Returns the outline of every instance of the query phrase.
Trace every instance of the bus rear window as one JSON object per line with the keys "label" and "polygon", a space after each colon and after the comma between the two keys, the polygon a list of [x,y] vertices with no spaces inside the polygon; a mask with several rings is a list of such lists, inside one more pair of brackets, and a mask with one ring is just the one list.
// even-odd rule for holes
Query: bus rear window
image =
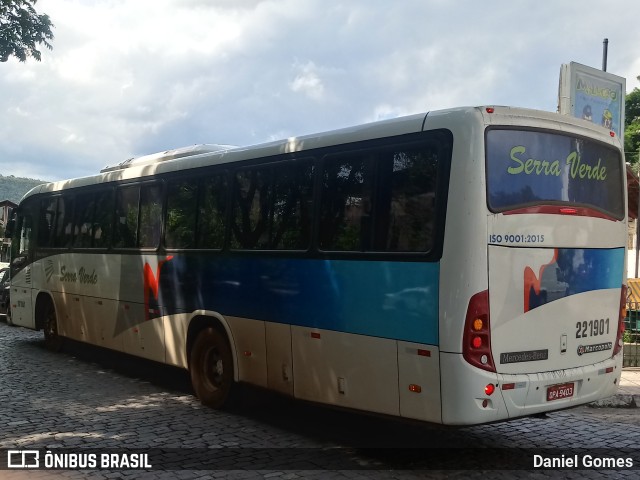
{"label": "bus rear window", "polygon": [[592,208],[617,219],[624,219],[623,177],[622,164],[619,151],[610,146],[587,139],[538,131],[522,131],[511,129],[489,129],[486,136],[488,203],[491,212],[502,212],[530,206],[567,204]]}

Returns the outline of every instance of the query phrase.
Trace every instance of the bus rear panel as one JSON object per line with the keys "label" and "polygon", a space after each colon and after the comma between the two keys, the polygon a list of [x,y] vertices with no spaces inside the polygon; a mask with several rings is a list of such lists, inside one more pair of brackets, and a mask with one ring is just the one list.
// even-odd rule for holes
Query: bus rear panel
{"label": "bus rear panel", "polygon": [[[486,253],[480,253],[487,266],[487,289],[478,288],[468,301],[462,338],[462,355],[443,355],[443,422],[457,424],[474,423],[511,418],[565,408],[598,400],[614,394],[620,377],[622,308],[625,300],[626,224],[624,166],[620,149],[604,131],[599,138],[588,137],[574,127],[575,133],[557,129],[553,122],[519,122],[496,112],[485,132],[485,179]],[[458,375],[455,385],[448,377]]]}

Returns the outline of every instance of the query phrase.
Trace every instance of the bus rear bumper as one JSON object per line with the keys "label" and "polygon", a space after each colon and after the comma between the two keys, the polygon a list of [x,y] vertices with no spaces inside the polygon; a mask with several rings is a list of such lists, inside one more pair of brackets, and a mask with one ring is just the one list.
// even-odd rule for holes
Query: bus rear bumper
{"label": "bus rear bumper", "polygon": [[[582,367],[534,374],[498,374],[481,370],[472,366],[465,361],[460,353],[441,353],[442,423],[452,425],[469,425],[493,422],[558,410],[593,402],[615,394],[620,380],[622,361],[622,354],[598,363]],[[489,395],[485,389],[489,385],[493,385],[496,389]]]}
{"label": "bus rear bumper", "polygon": [[498,375],[502,395],[510,418],[531,415],[586,404],[614,395],[620,383],[622,354],[598,363],[581,367],[541,373],[517,375]]}

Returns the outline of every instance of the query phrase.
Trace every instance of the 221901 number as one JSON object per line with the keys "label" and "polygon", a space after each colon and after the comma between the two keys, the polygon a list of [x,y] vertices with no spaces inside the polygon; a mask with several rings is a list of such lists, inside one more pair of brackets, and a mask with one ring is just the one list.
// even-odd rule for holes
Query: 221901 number
{"label": "221901 number", "polygon": [[604,319],[597,319],[588,321],[576,322],[576,338],[583,338],[591,336],[599,336],[608,334],[610,326],[609,327],[610,322],[609,318]]}

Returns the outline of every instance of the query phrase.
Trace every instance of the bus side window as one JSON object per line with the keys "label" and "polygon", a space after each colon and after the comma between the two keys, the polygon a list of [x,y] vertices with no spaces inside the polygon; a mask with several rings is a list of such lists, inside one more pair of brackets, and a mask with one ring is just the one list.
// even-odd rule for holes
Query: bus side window
{"label": "bus side window", "polygon": [[167,248],[195,248],[196,218],[198,194],[198,185],[195,179],[188,178],[169,182],[167,188],[167,207],[165,221],[165,244]]}
{"label": "bus side window", "polygon": [[226,225],[226,217],[228,192],[227,177],[226,173],[220,173],[206,178],[200,183],[198,207],[197,228],[197,248],[203,248],[220,249],[224,246]]}
{"label": "bus side window", "polygon": [[77,195],[77,204],[75,212],[74,228],[74,235],[73,246],[77,248],[90,248],[93,232],[93,221],[95,206],[95,197],[93,193],[89,193],[85,194]]}
{"label": "bus side window", "polygon": [[55,230],[57,210],[58,196],[42,201],[40,205],[40,212],[38,218],[38,246],[46,248],[49,247],[54,246]]}
{"label": "bus side window", "polygon": [[381,157],[379,164],[380,169],[378,173],[382,181],[378,182],[376,202],[375,250],[391,252],[425,252],[431,249],[434,244],[436,183],[438,152],[435,146],[424,145],[417,149],[399,149],[388,152]]}
{"label": "bus side window", "polygon": [[162,184],[143,185],[140,190],[140,205],[138,239],[137,246],[141,248],[154,248],[158,247],[161,235],[162,215]]}
{"label": "bus side window", "polygon": [[365,150],[325,157],[320,208],[319,248],[326,251],[397,252],[427,252],[432,249],[435,237],[437,172],[439,161],[446,151],[444,142],[435,134],[434,140],[405,146],[400,145],[382,150]]}
{"label": "bus side window", "polygon": [[135,248],[137,244],[137,232],[139,197],[140,187],[136,185],[118,188],[116,191],[116,222],[113,245],[116,248]]}
{"label": "bus side window", "polygon": [[372,166],[372,158],[364,152],[357,152],[350,154],[325,158],[320,209],[319,246],[323,250],[346,251],[364,251],[370,249],[371,241],[372,187],[373,183]]}
{"label": "bus side window", "polygon": [[231,248],[275,250],[305,250],[309,247],[311,232],[311,213],[313,193],[314,173],[313,162],[304,159],[259,166],[254,168],[239,170],[234,177],[235,181]]}
{"label": "bus side window", "polygon": [[34,213],[36,205],[25,204],[17,213],[14,234],[12,238],[11,249],[11,263],[12,275],[27,265],[30,261],[33,247],[32,237],[33,233]]}
{"label": "bus side window", "polygon": [[108,248],[111,238],[114,198],[114,189],[107,189],[96,194],[96,200],[95,215],[93,220],[92,243],[92,248]]}
{"label": "bus side window", "polygon": [[272,175],[271,168],[262,166],[237,171],[234,177],[234,192],[233,211],[231,229],[232,233],[231,242],[231,247],[237,249],[269,248],[269,234],[268,229],[271,212],[270,193],[272,182]]}
{"label": "bus side window", "polygon": [[313,164],[309,161],[297,161],[278,165],[274,167],[274,180],[270,234],[270,248],[275,249],[300,250],[306,250],[309,246],[311,234],[311,222],[313,195],[314,169]]}
{"label": "bus side window", "polygon": [[61,196],[58,201],[58,207],[56,219],[55,236],[55,247],[62,248],[69,248],[72,244],[74,219],[73,215],[74,205],[74,198],[70,196]]}

